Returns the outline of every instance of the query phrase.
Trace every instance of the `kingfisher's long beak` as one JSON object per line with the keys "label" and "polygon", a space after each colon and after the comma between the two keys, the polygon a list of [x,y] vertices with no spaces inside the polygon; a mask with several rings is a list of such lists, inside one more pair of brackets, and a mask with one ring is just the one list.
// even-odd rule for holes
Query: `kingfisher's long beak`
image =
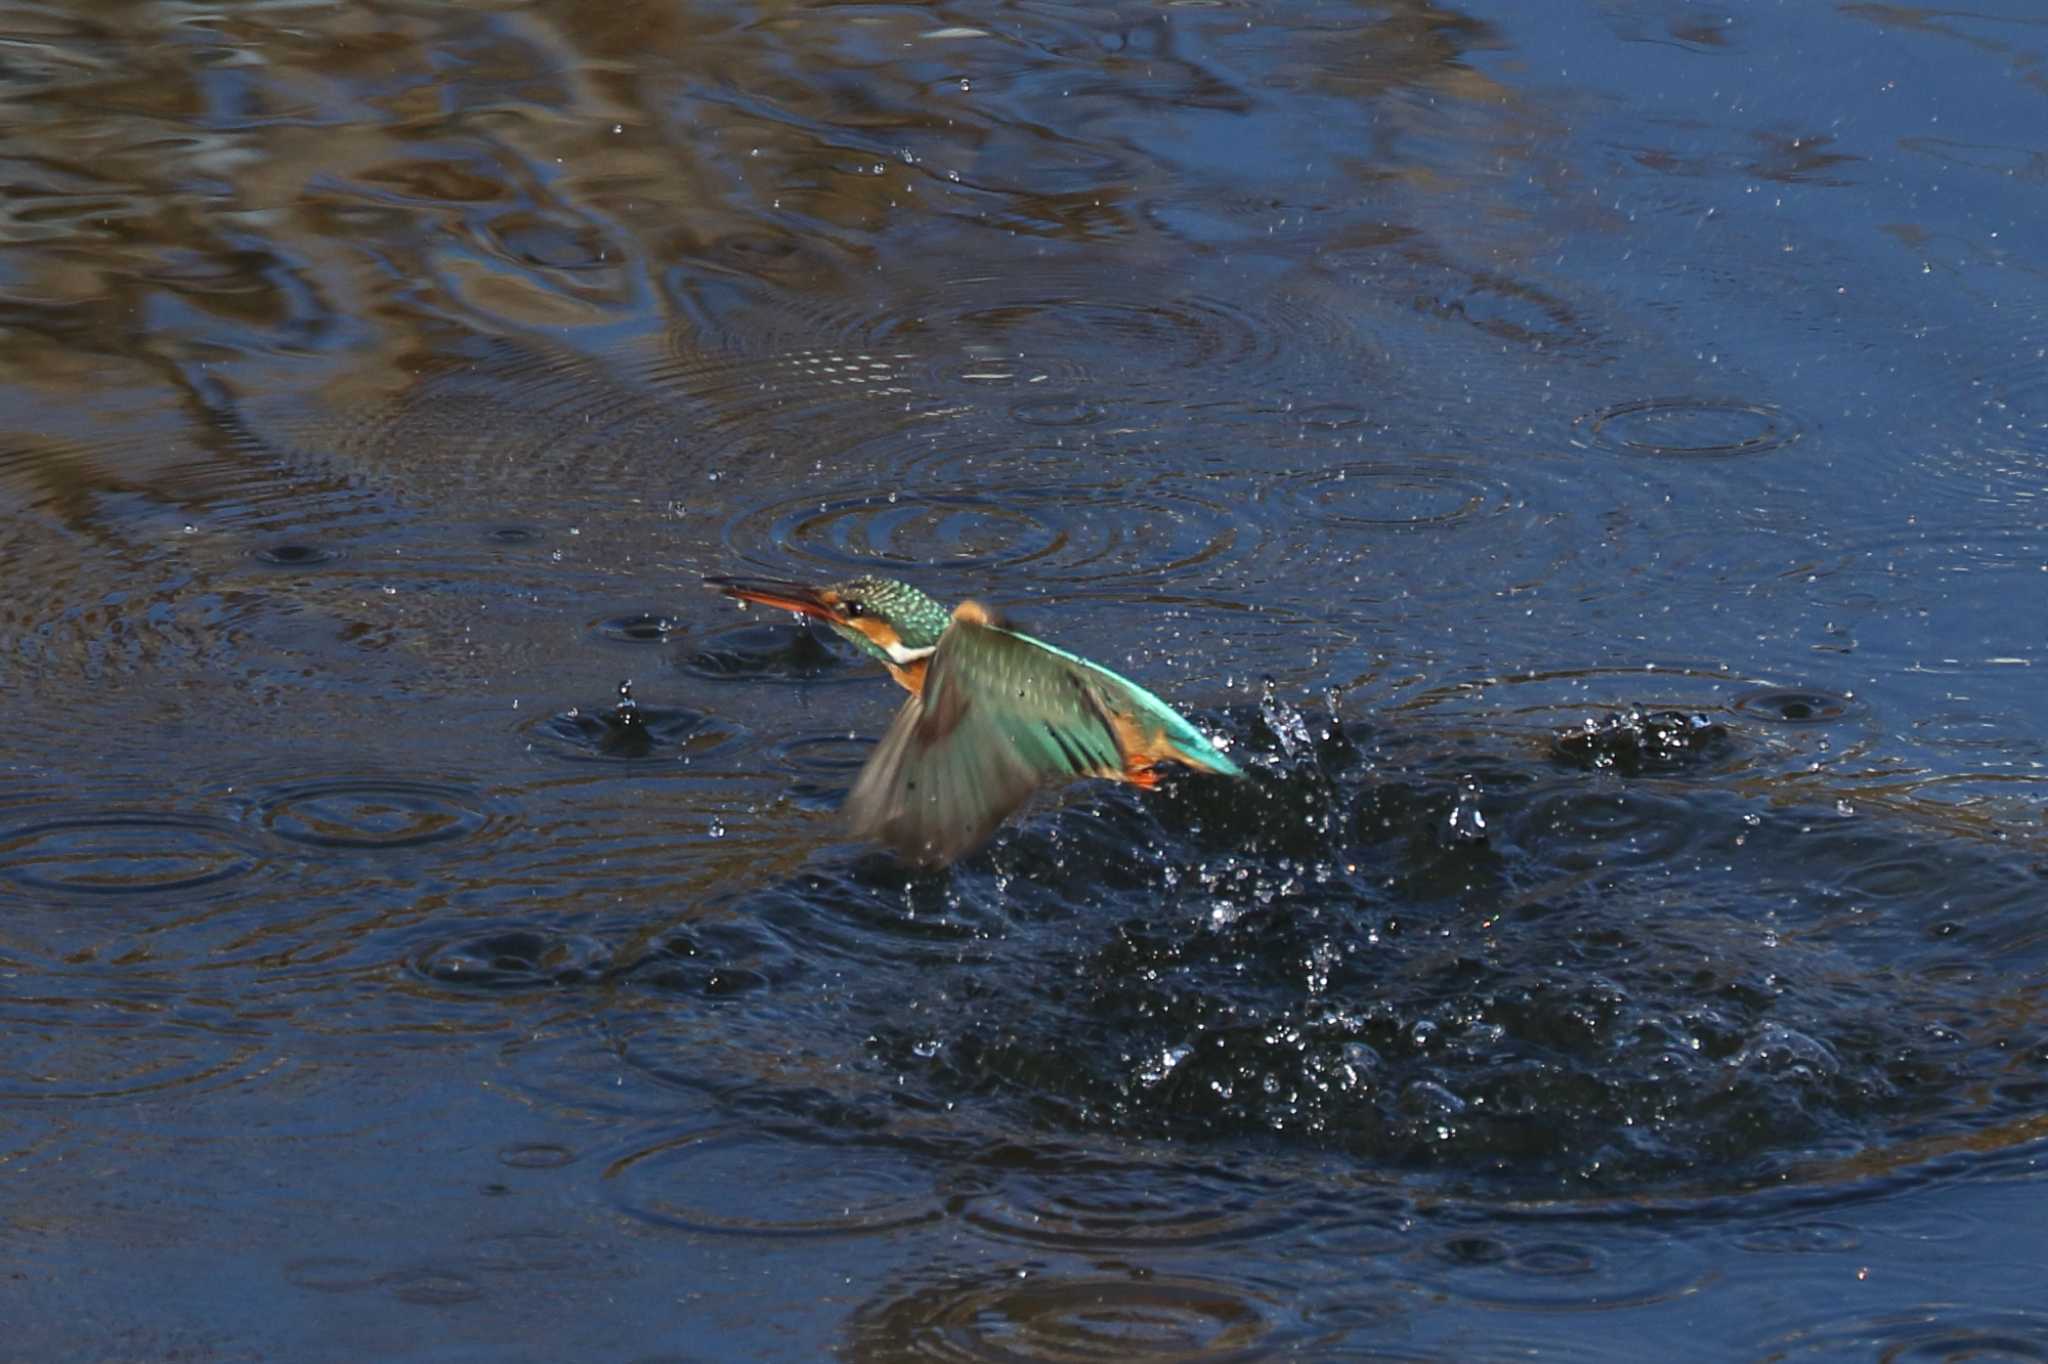
{"label": "kingfisher's long beak", "polygon": [[705,584],[735,599],[805,614],[833,623],[843,624],[846,618],[839,610],[836,601],[820,589],[791,581],[713,576],[704,578]]}

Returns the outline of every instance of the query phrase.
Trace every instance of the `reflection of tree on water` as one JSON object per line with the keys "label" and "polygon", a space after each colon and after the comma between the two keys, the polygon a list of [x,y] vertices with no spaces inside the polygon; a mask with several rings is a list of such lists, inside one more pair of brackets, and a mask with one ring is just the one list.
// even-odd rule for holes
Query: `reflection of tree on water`
{"label": "reflection of tree on water", "polygon": [[1223,1274],[1213,1278],[1141,1270],[1119,1274],[1077,1267],[1070,1271],[1030,1260],[969,1273],[929,1271],[898,1295],[863,1305],[848,1323],[839,1354],[847,1361],[1045,1360],[1216,1361],[1276,1358],[1305,1334],[1283,1304],[1265,1299]]}

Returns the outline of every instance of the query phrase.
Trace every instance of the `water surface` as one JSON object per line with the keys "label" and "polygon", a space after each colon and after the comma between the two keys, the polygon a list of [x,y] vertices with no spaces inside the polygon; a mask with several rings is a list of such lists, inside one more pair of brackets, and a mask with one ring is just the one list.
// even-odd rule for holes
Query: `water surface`
{"label": "water surface", "polygon": [[[1701,1358],[2039,1357],[2047,897],[2048,284],[2042,19],[2018,3],[1958,11],[1871,5],[974,4],[74,4],[0,9],[0,512],[0,1172],[0,1292],[16,1348],[35,1358],[1201,1359],[1635,1357],[1653,1340]],[[1049,797],[950,873],[917,873],[846,839],[834,811],[897,701],[886,678],[822,636],[702,591],[707,572],[829,579],[861,571],[990,601],[1167,696],[1230,746],[1251,777]]]}

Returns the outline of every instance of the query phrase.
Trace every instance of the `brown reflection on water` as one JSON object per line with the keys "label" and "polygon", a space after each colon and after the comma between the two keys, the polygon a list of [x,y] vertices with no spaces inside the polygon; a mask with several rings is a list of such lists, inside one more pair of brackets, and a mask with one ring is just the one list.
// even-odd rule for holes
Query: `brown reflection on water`
{"label": "brown reflection on water", "polygon": [[[1003,32],[924,10],[870,11],[849,23],[836,11],[793,6],[754,13],[634,3],[425,14],[360,5],[307,24],[245,16],[173,20],[168,10],[112,6],[40,38],[47,65],[16,68],[18,241],[40,242],[16,267],[15,299],[84,310],[68,327],[119,353],[134,343],[137,319],[169,295],[228,327],[347,326],[411,302],[521,325],[601,325],[646,304],[638,289],[671,264],[832,292],[872,264],[884,243],[979,224],[1075,241],[1128,239],[1140,230],[1132,198],[1162,185],[1159,152],[1118,127],[1123,112],[1211,106],[1243,115],[1255,104],[1186,40],[1228,20],[1138,8],[1028,14],[1020,32]],[[1486,28],[1425,5],[1392,5],[1283,37],[1302,51],[1275,64],[1348,101],[1411,86],[1485,107],[1501,95],[1459,61]],[[166,326],[147,326],[161,352]]]}
{"label": "brown reflection on water", "polygon": [[[1275,92],[1299,88],[1353,106],[1412,89],[1428,96],[1381,130],[1372,158],[1317,173],[1317,211],[1340,240],[1386,239],[1396,206],[1372,189],[1407,152],[1398,132],[1445,99],[1487,124],[1502,95],[1462,59],[1492,40],[1485,25],[1423,4],[1378,5],[1256,39],[1274,75],[1254,86],[1216,59],[1240,21],[1226,13],[1038,9],[996,26],[964,11],[690,7],[649,3],[421,12],[401,5],[224,13],[113,5],[75,8],[18,31],[0,98],[12,125],[0,284],[0,382],[12,396],[0,446],[0,505],[27,512],[0,540],[19,588],[0,626],[33,649],[47,685],[181,661],[279,685],[294,674],[307,698],[400,639],[437,678],[472,677],[479,604],[508,595],[482,578],[469,601],[404,569],[425,550],[467,575],[430,541],[483,501],[509,521],[584,520],[579,493],[671,500],[706,569],[725,553],[697,519],[702,430],[737,420],[751,449],[789,436],[774,405],[734,406],[758,381],[696,360],[741,345],[816,345],[888,333],[938,348],[1138,341],[1137,357],[1267,349],[1264,320],[1193,298],[1173,273],[1186,225],[1139,207],[1212,184],[1227,219],[1273,216],[1227,184],[1243,158],[1171,135],[1179,113],[1254,121]],[[238,581],[264,544],[361,545],[368,535],[389,545],[287,584]],[[657,557],[662,536],[625,526],[606,543],[607,561],[565,559],[558,586]],[[1033,240],[1112,251],[1001,307],[1042,270]],[[1144,270],[1113,305],[1089,310],[1090,279]],[[947,277],[980,291],[988,305],[944,317]],[[229,621],[236,658],[201,638]],[[1518,298],[1514,282],[1482,275],[1476,289]],[[1432,305],[1464,313],[1457,283]],[[1316,296],[1312,308],[1338,318],[1344,300]],[[1519,338],[1514,316],[1481,321]]]}
{"label": "brown reflection on water", "polygon": [[1250,1361],[1278,1357],[1304,1346],[1303,1333],[1281,1306],[1230,1280],[1157,1273],[1145,1265],[1103,1266],[1103,1272],[1062,1272],[1035,1261],[943,1277],[862,1309],[851,1324],[839,1356],[850,1361],[1002,1361],[1007,1360]]}

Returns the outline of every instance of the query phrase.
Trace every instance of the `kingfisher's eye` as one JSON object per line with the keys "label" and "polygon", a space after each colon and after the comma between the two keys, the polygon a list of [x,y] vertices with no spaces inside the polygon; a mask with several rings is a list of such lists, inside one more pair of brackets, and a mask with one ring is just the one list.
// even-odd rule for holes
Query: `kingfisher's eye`
{"label": "kingfisher's eye", "polygon": [[849,600],[842,603],[842,610],[845,616],[849,619],[859,618],[865,614],[865,609],[860,602]]}

